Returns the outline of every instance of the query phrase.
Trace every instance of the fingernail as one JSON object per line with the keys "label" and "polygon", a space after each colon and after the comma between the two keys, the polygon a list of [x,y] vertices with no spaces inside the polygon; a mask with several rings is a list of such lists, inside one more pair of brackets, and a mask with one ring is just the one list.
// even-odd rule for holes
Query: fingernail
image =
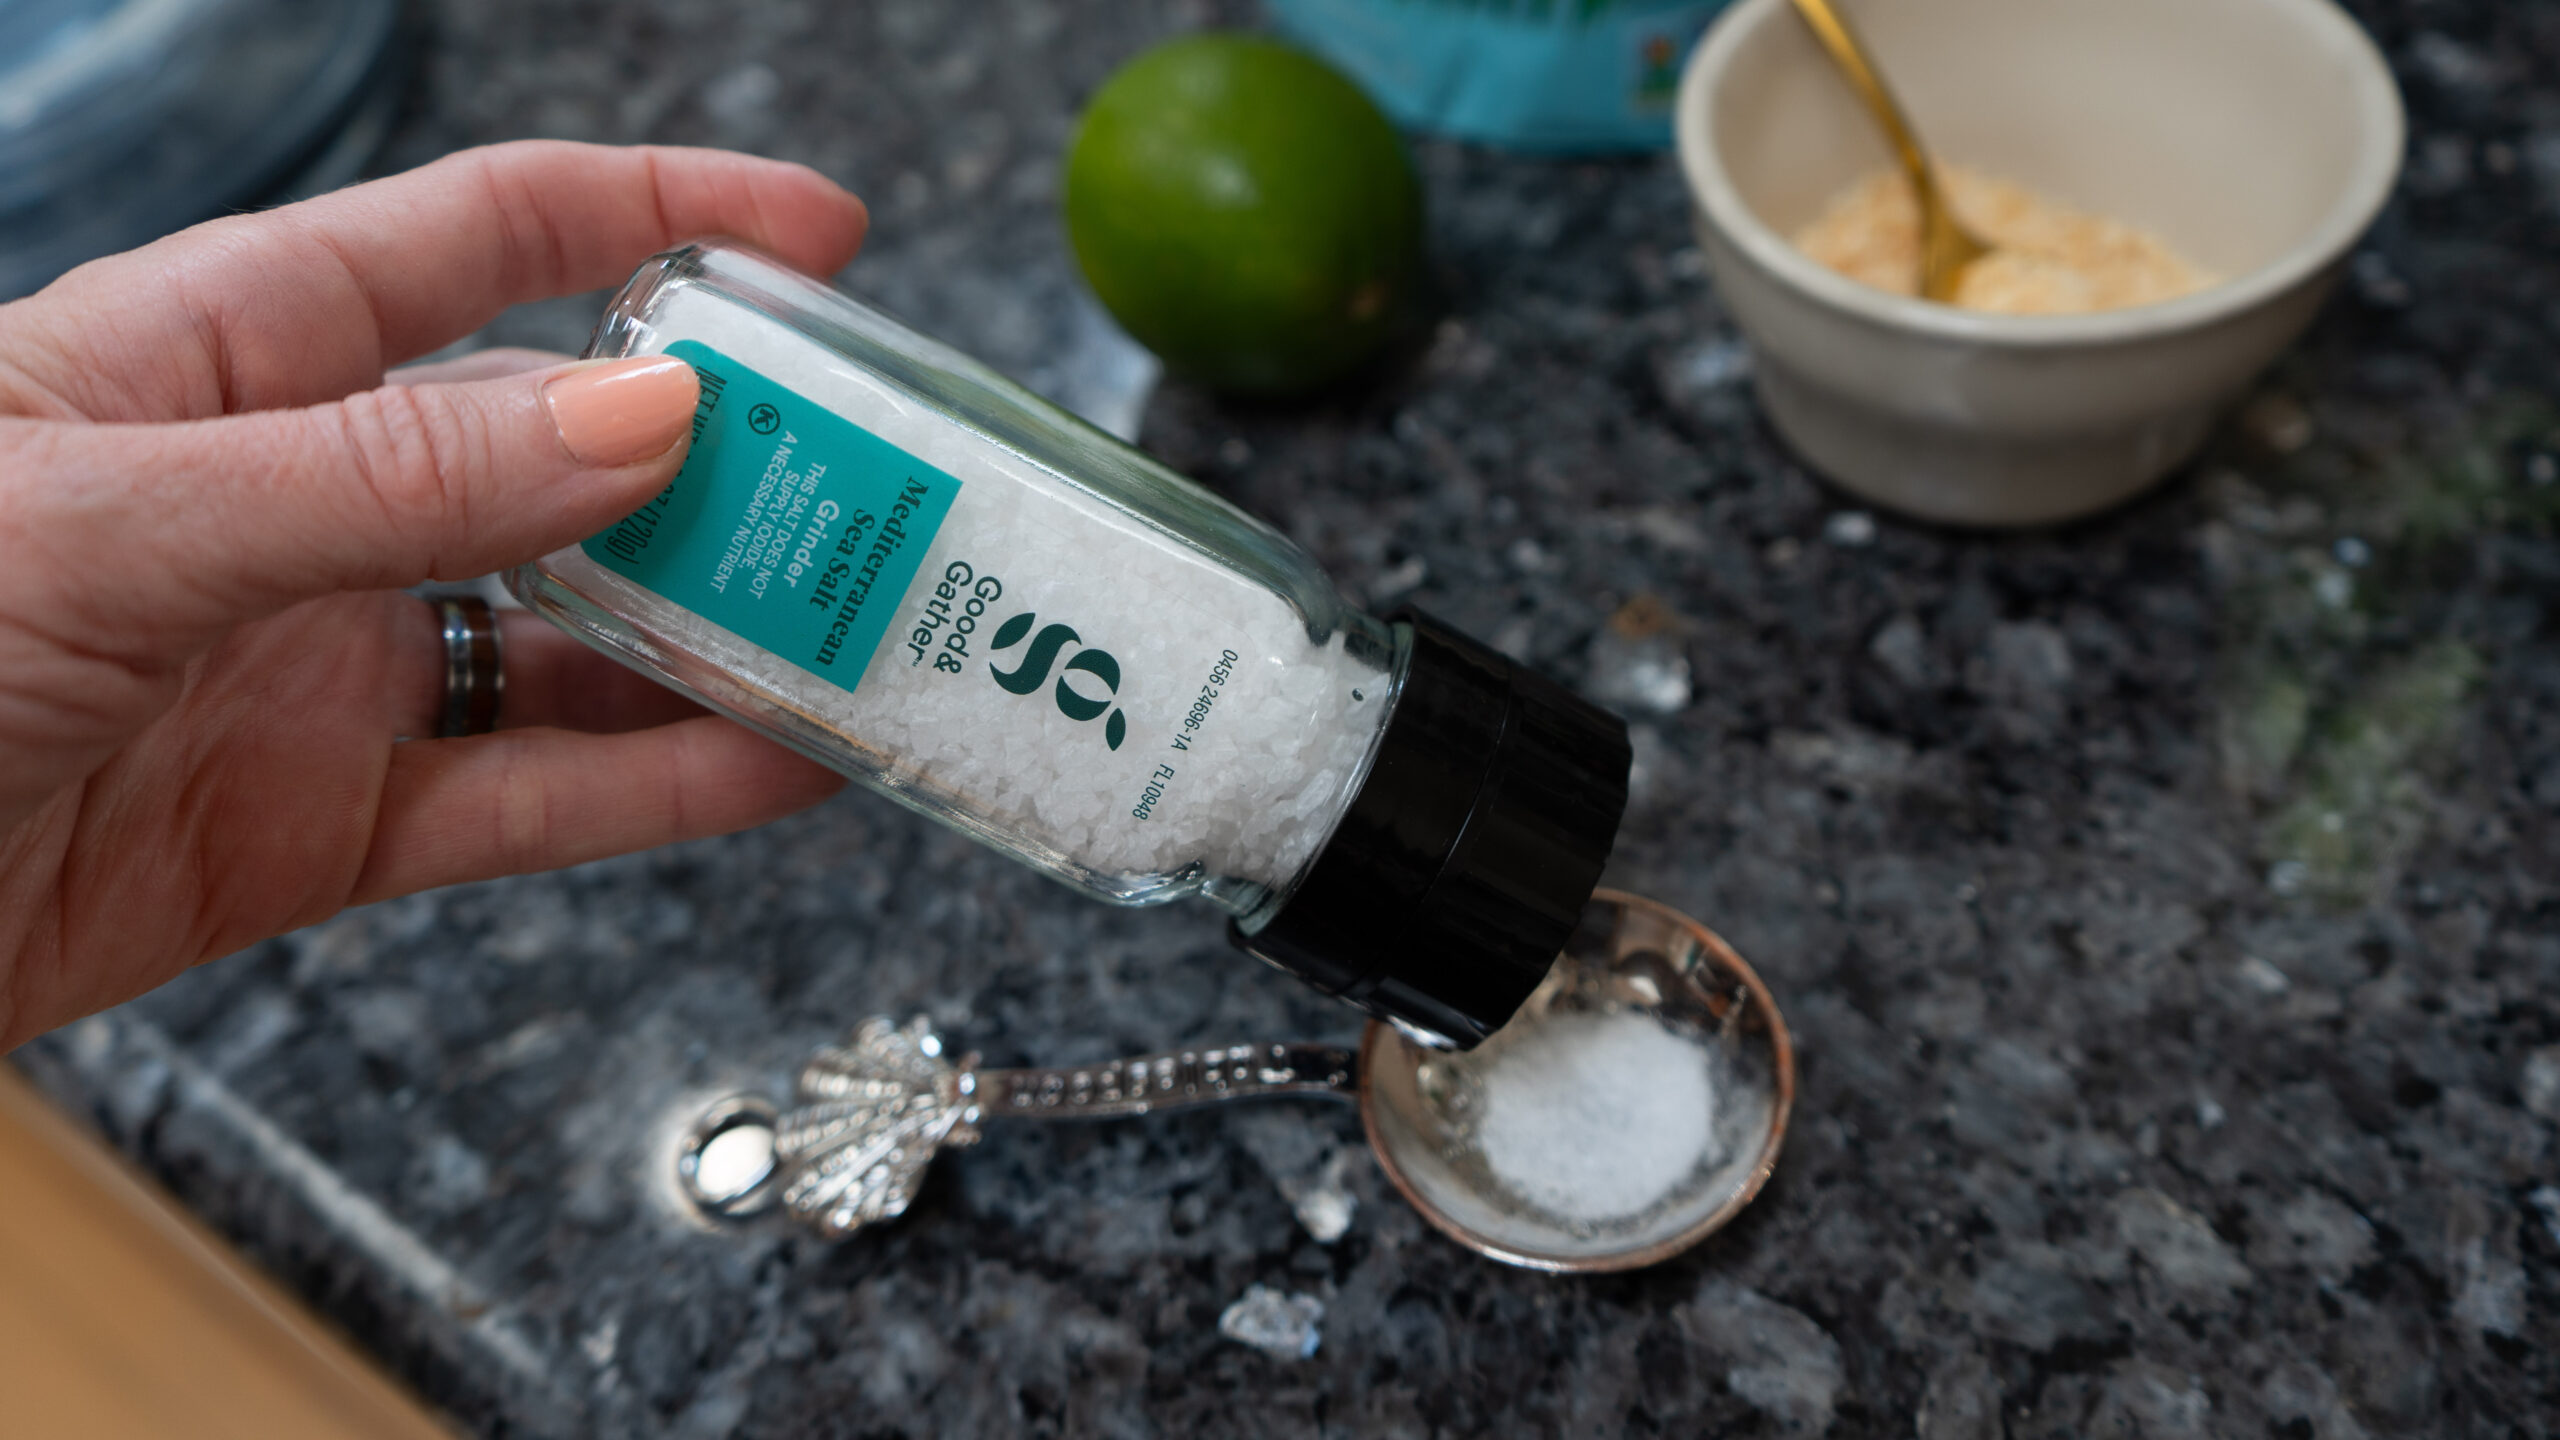
{"label": "fingernail", "polygon": [[691,367],[679,358],[657,355],[585,363],[546,382],[542,392],[559,437],[569,452],[584,465],[603,468],[628,465],[666,453],[689,431],[698,397],[698,381]]}

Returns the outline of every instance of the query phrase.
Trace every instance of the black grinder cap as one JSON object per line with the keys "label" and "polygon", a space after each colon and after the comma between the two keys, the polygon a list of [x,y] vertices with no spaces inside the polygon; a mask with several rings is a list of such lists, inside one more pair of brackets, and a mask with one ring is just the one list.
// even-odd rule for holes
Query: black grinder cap
{"label": "black grinder cap", "polygon": [[1537,986],[1575,928],[1609,855],[1626,802],[1631,751],[1624,721],[1416,610],[1389,617],[1412,628],[1411,660],[1370,772],[1304,879],[1276,913],[1251,934],[1231,923],[1230,938],[1242,949],[1382,1018],[1401,1020],[1468,1048],[1498,1029]]}

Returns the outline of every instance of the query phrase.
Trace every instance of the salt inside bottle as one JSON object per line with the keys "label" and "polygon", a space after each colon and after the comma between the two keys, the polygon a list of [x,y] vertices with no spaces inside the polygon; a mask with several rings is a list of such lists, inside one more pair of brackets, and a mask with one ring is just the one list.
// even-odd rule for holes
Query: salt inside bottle
{"label": "salt inside bottle", "polygon": [[694,365],[702,385],[690,455],[669,487],[619,524],[509,575],[523,602],[589,643],[831,768],[1106,902],[1143,905],[1199,894],[1229,911],[1235,943],[1326,991],[1432,1037],[1468,1046],[1501,1025],[1544,975],[1596,883],[1625,803],[1629,745],[1619,720],[1416,611],[1378,620],[1347,604],[1312,560],[1269,526],[973,361],[812,280],[734,244],[706,241],[647,261],[606,311],[588,355],[674,354]]}

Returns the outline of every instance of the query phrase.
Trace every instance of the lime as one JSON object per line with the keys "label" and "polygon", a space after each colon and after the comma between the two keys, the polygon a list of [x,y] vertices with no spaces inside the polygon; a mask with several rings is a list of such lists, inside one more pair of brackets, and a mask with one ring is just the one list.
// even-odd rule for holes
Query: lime
{"label": "lime", "polygon": [[1219,389],[1263,396],[1302,392],[1338,379],[1371,357],[1410,317],[1421,274],[1422,206],[1415,171],[1393,126],[1352,82],[1316,58],[1280,43],[1246,35],[1213,33],[1167,41],[1126,64],[1094,95],[1071,144],[1063,186],[1068,235],[1088,282],[1122,325],[1174,369]]}

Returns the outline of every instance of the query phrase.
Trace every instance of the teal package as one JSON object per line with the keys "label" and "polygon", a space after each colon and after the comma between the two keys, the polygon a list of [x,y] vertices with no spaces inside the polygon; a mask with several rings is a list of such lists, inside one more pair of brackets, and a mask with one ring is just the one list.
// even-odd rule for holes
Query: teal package
{"label": "teal package", "polygon": [[1681,67],[1699,34],[1727,0],[1267,0],[1270,17],[1288,37],[1344,69],[1402,126],[1515,148],[1544,151],[1660,150],[1671,143],[1670,114]]}
{"label": "teal package", "polygon": [[707,346],[687,339],[666,350],[693,365],[701,384],[691,449],[676,478],[644,507],[581,544],[589,559],[848,692],[855,690],[961,487],[957,479]]}

